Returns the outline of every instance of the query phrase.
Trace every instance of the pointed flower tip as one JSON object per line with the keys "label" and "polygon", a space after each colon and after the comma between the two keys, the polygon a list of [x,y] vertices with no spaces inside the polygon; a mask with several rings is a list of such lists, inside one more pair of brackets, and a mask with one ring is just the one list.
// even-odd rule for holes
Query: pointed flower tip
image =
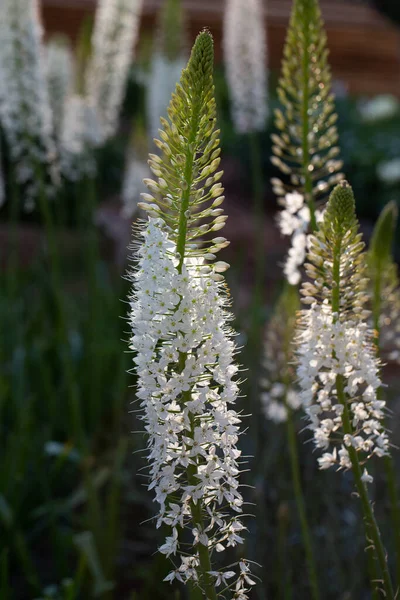
{"label": "pointed flower tip", "polygon": [[327,209],[327,213],[341,224],[345,224],[355,219],[355,200],[352,188],[346,180],[342,180],[333,190],[330,196]]}
{"label": "pointed flower tip", "polygon": [[194,74],[200,73],[211,74],[212,72],[214,57],[214,46],[212,34],[207,29],[203,29],[197,36],[193,47],[188,65],[188,69],[193,69]]}

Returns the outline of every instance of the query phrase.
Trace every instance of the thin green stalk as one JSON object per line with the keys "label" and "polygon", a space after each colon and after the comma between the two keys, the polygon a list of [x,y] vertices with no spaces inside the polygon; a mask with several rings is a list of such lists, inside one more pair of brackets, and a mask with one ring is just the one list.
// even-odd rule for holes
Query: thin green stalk
{"label": "thin green stalk", "polygon": [[[393,531],[396,554],[396,570],[400,575],[400,502],[396,475],[396,471],[393,459],[391,455],[384,456],[384,465],[390,503],[391,518],[393,526],[392,531]],[[378,358],[380,355],[380,336],[381,332],[380,319],[382,304],[382,277],[384,270],[384,265],[377,266],[373,284],[372,307],[374,330],[374,339]],[[382,396],[382,387],[378,392],[378,396]]]}
{"label": "thin green stalk", "polygon": [[38,201],[46,233],[47,240],[49,248],[50,268],[50,274],[54,296],[57,319],[57,335],[61,348],[61,362],[68,389],[71,418],[71,427],[75,437],[75,441],[80,449],[84,444],[84,430],[79,399],[77,384],[70,352],[62,289],[61,284],[59,254],[53,217],[50,208],[48,200],[44,192],[42,179],[39,172],[38,176],[41,183],[38,197]]}
{"label": "thin green stalk", "polygon": [[99,326],[100,319],[99,310],[101,303],[100,290],[97,279],[97,273],[99,253],[97,231],[94,221],[95,210],[96,206],[96,193],[95,182],[92,178],[86,177],[84,188],[85,192],[84,197],[86,208],[84,221],[86,226],[86,230],[83,237],[86,241],[85,256],[87,271],[89,294],[89,311],[90,317],[88,320],[88,356],[90,369],[89,390],[89,422],[94,431],[98,422],[100,405],[99,400],[101,392],[102,356],[103,354],[101,340],[99,340],[99,332],[101,333]]}
{"label": "thin green stalk", "polygon": [[318,600],[320,598],[316,566],[313,549],[312,539],[308,522],[301,482],[299,460],[297,446],[297,437],[293,420],[293,413],[287,405],[287,437],[288,441],[293,485],[296,503],[300,521],[303,541],[305,550],[307,566],[309,576],[311,592],[311,598]]}
{"label": "thin green stalk", "polygon": [[315,203],[313,195],[313,186],[311,172],[309,169],[310,160],[309,123],[309,108],[310,92],[309,88],[310,68],[310,54],[308,50],[310,45],[310,24],[306,18],[303,21],[304,50],[302,60],[302,142],[302,161],[304,184],[305,197],[310,211],[310,223],[311,231],[314,232],[317,228],[317,224],[315,214]]}
{"label": "thin green stalk", "polygon": [[251,132],[249,137],[251,156],[251,160],[252,182],[253,186],[255,237],[254,252],[255,268],[252,311],[252,320],[251,329],[253,336],[257,335],[260,322],[259,315],[262,304],[263,279],[265,262],[264,251],[264,221],[263,198],[263,183],[260,140],[256,132]]}
{"label": "thin green stalk", "polygon": [[[357,491],[360,498],[363,512],[367,540],[372,544],[374,551],[381,573],[383,586],[386,600],[394,600],[395,596],[386,558],[386,552],[382,542],[379,528],[368,495],[367,489],[365,484],[362,480],[362,471],[356,451],[351,445],[348,450],[352,466],[352,470]],[[344,408],[342,417],[343,423],[343,430],[345,434],[354,435],[346,395],[344,391],[344,380],[342,375],[337,375],[336,384],[338,399]],[[376,588],[379,584],[379,581],[374,583]]]}
{"label": "thin green stalk", "polygon": [[286,504],[279,507],[278,512],[278,580],[279,596],[280,600],[291,600],[292,597],[290,570],[290,566],[287,559],[287,533],[289,521],[289,512]]}
{"label": "thin green stalk", "polygon": [[8,249],[8,256],[6,274],[6,282],[7,298],[12,302],[15,297],[18,285],[18,271],[19,267],[18,254],[18,223],[21,209],[20,204],[20,196],[18,186],[14,177],[13,169],[10,166],[9,173],[8,187],[9,193],[9,232],[7,241]]}
{"label": "thin green stalk", "polygon": [[[188,211],[194,176],[193,171],[194,161],[195,155],[194,151],[201,115],[201,104],[194,100],[190,131],[188,138],[186,157],[179,214],[177,249],[179,256],[178,272],[182,273],[185,256],[187,229]],[[217,600],[217,596],[212,577],[208,572],[212,570],[209,548],[198,543],[198,551],[202,581],[208,600]],[[203,530],[202,506],[200,502],[195,503],[191,501],[190,506],[193,522],[198,526],[199,530]],[[196,486],[198,482],[195,476],[197,469],[197,465],[189,465],[187,469],[187,475],[189,483]],[[186,360],[186,353],[180,353],[179,360],[179,367],[182,372],[184,368]],[[191,429],[189,436],[194,438],[194,416],[190,414],[191,422]],[[182,402],[184,402],[190,399],[190,391],[183,394]]]}
{"label": "thin green stalk", "polygon": [[[355,483],[361,502],[367,539],[372,545],[373,550],[381,572],[383,586],[386,600],[394,600],[395,596],[386,558],[386,552],[382,542],[379,528],[368,495],[366,486],[362,479],[362,470],[359,461],[357,452],[353,446],[349,446],[348,451]],[[341,237],[339,237],[334,250],[333,265],[332,310],[334,314],[338,315],[340,311],[340,275]],[[354,435],[347,398],[345,391],[344,375],[338,374],[336,378],[336,388],[338,400],[343,407],[342,421],[344,434]],[[380,582],[371,581],[376,589]]]}

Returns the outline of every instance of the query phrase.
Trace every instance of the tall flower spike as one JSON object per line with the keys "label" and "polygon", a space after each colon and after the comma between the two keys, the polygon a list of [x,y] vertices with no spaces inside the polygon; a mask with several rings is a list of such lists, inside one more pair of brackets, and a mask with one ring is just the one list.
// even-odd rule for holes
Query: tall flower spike
{"label": "tall flower spike", "polygon": [[[384,548],[365,484],[373,480],[365,465],[373,455],[380,457],[388,455],[389,441],[384,426],[385,402],[377,397],[380,386],[379,365],[373,341],[373,334],[366,321],[370,313],[363,307],[370,297],[367,293],[366,259],[355,213],[354,197],[350,186],[344,180],[331,193],[320,229],[315,235],[311,235],[306,272],[313,281],[303,284],[301,292],[310,308],[303,311],[298,339],[298,375],[302,400],[311,423],[309,428],[313,431],[315,446],[325,452],[318,460],[321,469],[327,469],[333,466],[352,471],[362,505],[368,543],[379,565],[386,598],[395,599]],[[374,588],[379,585],[377,581],[372,581]]]}
{"label": "tall flower spike", "polygon": [[292,244],[284,269],[286,277],[290,284],[295,285],[300,281],[300,268],[304,261],[306,246],[306,234],[309,227],[314,231],[322,215],[315,207],[344,176],[338,171],[342,168],[342,161],[338,159],[339,151],[334,98],[331,92],[331,76],[328,61],[327,41],[317,0],[294,0],[284,51],[281,76],[278,87],[278,95],[282,108],[275,110],[275,125],[279,132],[272,135],[273,149],[272,163],[281,171],[284,181],[274,177],[271,182],[283,210],[279,218],[279,224],[282,234],[292,236]]}
{"label": "tall flower spike", "polygon": [[[366,260],[355,214],[353,193],[347,182],[343,182],[332,192],[320,229],[314,236],[310,236],[309,262],[306,266],[307,275],[314,281],[304,283],[301,290],[303,301],[311,307],[303,312],[301,322],[302,330],[299,336],[298,361],[298,378],[302,390],[301,397],[311,422],[309,427],[313,431],[316,447],[326,451],[318,460],[320,468],[324,469],[336,464],[345,469],[352,468],[348,450],[353,447],[363,465],[372,455],[383,456],[388,452],[389,441],[383,425],[385,402],[377,398],[377,391],[380,386],[379,367],[372,341],[372,333],[366,321],[370,313],[363,307],[369,298],[367,293]],[[351,424],[351,431],[346,430],[344,418],[348,413]]]}
{"label": "tall flower spike", "polygon": [[227,80],[231,97],[233,123],[238,133],[249,133],[263,130],[268,116],[267,96],[266,31],[262,4],[261,0],[249,0],[245,3],[241,0],[226,0],[224,15],[223,49]]}
{"label": "tall flower spike", "polygon": [[132,61],[134,47],[138,32],[140,15],[142,7],[142,0],[99,0],[96,12],[92,40],[92,56],[88,66],[87,77],[87,92],[97,111],[101,126],[104,141],[114,135],[118,124],[119,114],[124,97],[129,68]]}
{"label": "tall flower spike", "polygon": [[155,41],[148,80],[146,102],[147,100],[147,115],[151,140],[158,135],[159,122],[160,116],[165,116],[170,98],[180,77],[182,70],[186,64],[186,46],[185,23],[182,4],[181,0],[167,0],[160,9],[159,26]]}
{"label": "tall flower spike", "polygon": [[244,526],[239,519],[243,503],[238,480],[240,451],[236,449],[240,419],[234,409],[239,387],[234,379],[238,368],[233,362],[235,351],[227,310],[228,302],[222,272],[228,267],[226,263],[214,261],[216,252],[228,242],[218,236],[201,245],[200,237],[222,228],[225,219],[219,207],[223,200],[219,169],[219,133],[215,128],[215,105],[213,81],[213,41],[208,31],[197,36],[187,68],[183,72],[168,109],[169,120],[164,120],[158,144],[162,156],[150,155],[150,166],[158,181],[146,180],[149,191],[141,205],[150,215],[141,233],[137,269],[130,273],[135,288],[130,298],[131,348],[136,354],[134,361],[138,379],[138,397],[144,410],[143,418],[148,436],[150,484],[159,507],[157,524],[168,526],[170,532],[160,550],[165,556],[180,556],[166,581],[193,582],[211,600],[232,590],[232,597],[246,599],[248,590],[253,584],[247,561],[240,560],[238,572],[219,568],[214,564],[215,554],[243,542]]}
{"label": "tall flower spike", "polygon": [[72,93],[74,82],[74,61],[73,54],[67,37],[57,35],[50,39],[46,46],[46,72],[49,92],[49,96],[53,119],[53,126],[56,139],[59,139],[63,121],[65,105],[67,97]]}
{"label": "tall flower spike", "polygon": [[58,181],[55,147],[52,137],[52,118],[46,81],[44,54],[42,44],[42,28],[37,0],[3,0],[0,6],[0,40],[1,44],[0,63],[1,88],[0,93],[0,120],[6,136],[9,155],[14,165],[16,181],[24,187],[27,209],[32,209],[39,190],[38,171],[39,164],[42,178],[55,185]]}
{"label": "tall flower spike", "polygon": [[261,381],[262,392],[261,399],[266,418],[278,423],[286,421],[288,414],[288,408],[295,410],[301,406],[298,390],[294,384],[295,376],[293,346],[293,339],[296,323],[296,317],[299,306],[298,292],[293,286],[286,286],[279,299],[267,327],[264,344],[263,377]]}

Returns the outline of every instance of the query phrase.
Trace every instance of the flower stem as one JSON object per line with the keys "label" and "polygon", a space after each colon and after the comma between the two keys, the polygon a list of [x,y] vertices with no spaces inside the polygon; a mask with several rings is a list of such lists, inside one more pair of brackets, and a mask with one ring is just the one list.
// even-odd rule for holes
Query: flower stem
{"label": "flower stem", "polygon": [[[352,465],[352,470],[357,491],[361,501],[367,541],[371,544],[380,568],[385,595],[386,600],[395,599],[394,592],[386,558],[386,552],[383,545],[379,529],[368,494],[366,486],[362,479],[362,471],[358,457],[357,452],[353,446],[348,446],[349,457]],[[333,262],[332,312],[335,316],[335,320],[339,319],[340,303],[340,260],[342,248],[342,235],[339,235],[335,244]],[[354,435],[347,398],[345,391],[345,380],[343,374],[338,374],[336,378],[336,388],[338,400],[343,407],[343,413],[342,418],[344,435]],[[371,580],[371,584],[377,589],[379,582]]]}
{"label": "flower stem", "polygon": [[[382,542],[379,528],[377,524],[371,503],[369,499],[367,489],[365,484],[362,480],[362,472],[357,453],[351,445],[348,450],[356,487],[361,501],[363,513],[367,540],[371,543],[381,572],[384,591],[386,600],[394,599],[395,597],[390,575],[386,558],[386,552]],[[338,374],[336,380],[336,387],[339,401],[343,407],[343,429],[344,433],[353,436],[354,432],[352,427],[346,395],[344,389],[344,380],[343,375]],[[379,582],[375,582],[376,588]]]}
{"label": "flower stem", "polygon": [[[391,455],[384,456],[384,465],[390,503],[390,507],[396,553],[396,570],[400,575],[400,505],[395,467]],[[384,272],[384,266],[380,265],[376,270],[375,276],[373,280],[372,307],[374,330],[374,340],[378,358],[380,355],[380,336],[381,332],[380,323],[380,319],[382,304],[382,276]],[[382,387],[378,392],[379,396],[382,396]]]}
{"label": "flower stem", "polygon": [[64,374],[66,378],[69,396],[72,426],[78,447],[82,448],[84,441],[84,432],[77,385],[70,353],[67,327],[65,317],[64,303],[62,293],[60,273],[59,254],[56,239],[56,235],[52,213],[49,204],[48,199],[45,194],[41,173],[39,173],[38,177],[40,184],[40,190],[38,196],[38,202],[46,232],[47,240],[49,248],[50,266],[50,274],[53,290],[55,303],[57,323],[57,328],[56,332],[60,343],[61,361]]}
{"label": "flower stem", "polygon": [[289,448],[291,467],[293,485],[296,503],[300,521],[308,571],[309,575],[311,591],[311,599],[318,600],[320,598],[317,575],[311,536],[306,511],[304,497],[301,484],[299,458],[298,456],[296,432],[295,430],[292,410],[287,405],[287,436]]}
{"label": "flower stem", "polygon": [[303,48],[304,48],[302,60],[302,160],[305,198],[310,211],[310,226],[313,233],[317,228],[315,213],[315,204],[313,194],[313,186],[311,174],[309,167],[310,160],[309,121],[309,114],[310,92],[309,88],[310,74],[310,56],[309,52],[310,40],[310,23],[308,19],[304,17],[303,22],[303,33],[304,39]]}
{"label": "flower stem", "polygon": [[252,182],[253,186],[254,212],[254,220],[255,240],[254,251],[255,269],[252,314],[252,335],[257,334],[260,323],[259,315],[262,304],[263,278],[265,261],[264,256],[264,243],[263,245],[264,234],[263,186],[262,168],[260,142],[259,137],[256,132],[252,132],[249,136],[251,156]]}

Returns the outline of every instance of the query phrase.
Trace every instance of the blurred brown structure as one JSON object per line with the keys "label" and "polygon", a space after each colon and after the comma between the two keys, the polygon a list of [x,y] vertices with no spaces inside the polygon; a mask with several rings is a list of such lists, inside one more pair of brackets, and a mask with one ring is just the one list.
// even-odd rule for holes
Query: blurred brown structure
{"label": "blurred brown structure", "polygon": [[[334,78],[343,82],[349,92],[366,94],[391,93],[400,96],[400,29],[367,4],[358,0],[321,0],[322,9],[327,28],[331,62]],[[80,26],[85,16],[93,12],[97,0],[42,0],[44,8],[43,18],[48,33],[63,32],[75,40]],[[222,17],[224,0],[183,0],[187,10],[190,33],[193,39],[197,32],[205,26],[209,27],[215,36],[217,59],[221,58]],[[282,50],[292,0],[265,0],[266,10],[266,25],[268,29],[269,62],[271,70],[278,70],[280,65]],[[143,28],[150,31],[154,26],[156,11],[164,0],[144,0]]]}

